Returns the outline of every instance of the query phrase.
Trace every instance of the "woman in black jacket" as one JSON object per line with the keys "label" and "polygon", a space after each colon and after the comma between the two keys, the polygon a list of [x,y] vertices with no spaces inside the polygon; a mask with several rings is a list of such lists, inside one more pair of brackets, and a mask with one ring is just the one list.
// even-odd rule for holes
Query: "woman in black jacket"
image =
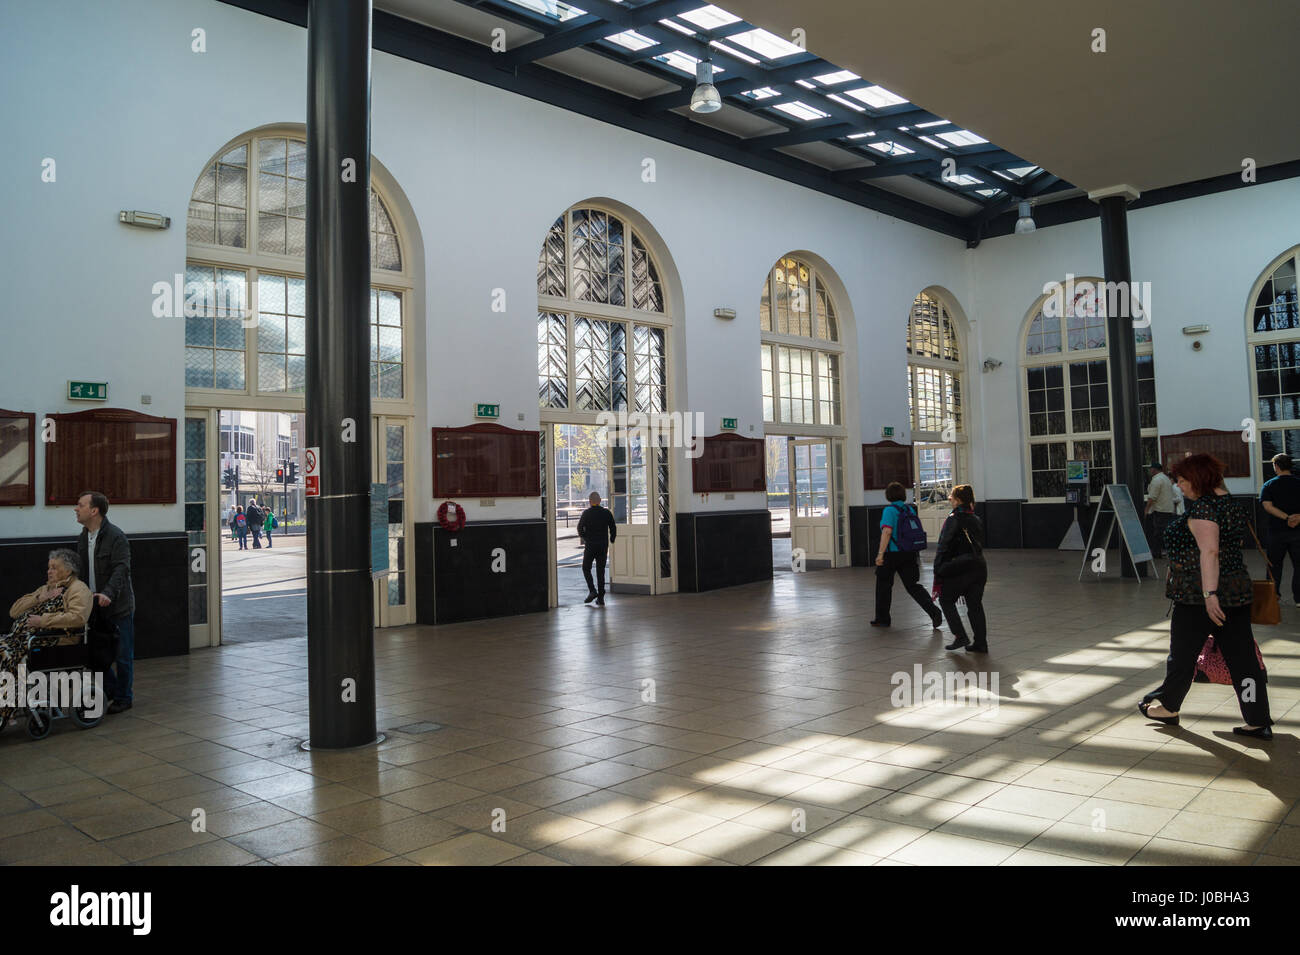
{"label": "woman in black jacket", "polygon": [[[967,649],[972,652],[987,652],[986,618],[982,604],[982,597],[988,574],[983,552],[985,537],[983,524],[974,513],[974,493],[969,484],[955,486],[949,498],[954,508],[941,529],[933,570],[934,576],[940,589],[939,604],[955,637],[953,642],[944,647],[949,650]],[[965,598],[974,641],[968,639],[955,603],[961,596]]]}

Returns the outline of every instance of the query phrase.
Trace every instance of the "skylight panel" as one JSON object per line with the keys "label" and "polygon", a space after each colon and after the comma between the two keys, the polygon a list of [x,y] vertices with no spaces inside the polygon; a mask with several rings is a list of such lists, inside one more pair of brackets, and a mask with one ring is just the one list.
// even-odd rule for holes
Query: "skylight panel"
{"label": "skylight panel", "polygon": [[976,190],[976,194],[990,198],[999,194],[1001,190],[989,188],[985,189]]}
{"label": "skylight panel", "polygon": [[[700,61],[694,57],[676,50],[654,57],[658,61],[692,76],[696,75],[696,66]],[[715,65],[713,69],[714,76],[724,73],[724,69]]]}
{"label": "skylight panel", "polygon": [[946,150],[951,149],[948,145],[929,136],[923,135],[918,138],[929,144],[941,149]]}
{"label": "skylight panel", "polygon": [[670,19],[661,19],[659,23],[687,36],[696,36],[695,31],[684,25],[676,22]]}
{"label": "skylight panel", "polygon": [[735,58],[751,64],[758,64],[759,60],[737,50],[718,41],[711,41],[710,46],[726,54]]}
{"label": "skylight panel", "polygon": [[816,84],[810,82],[806,80],[801,79],[796,81],[798,85],[802,86],[807,89],[816,90],[817,88]]}
{"label": "skylight panel", "polygon": [[847,95],[855,98],[870,106],[878,109],[906,103],[907,100],[880,86],[871,86],[851,91],[847,91]]}
{"label": "skylight panel", "polygon": [[509,0],[515,5],[534,11],[558,22],[564,22],[585,15],[586,11],[575,6],[556,0]]}
{"label": "skylight panel", "polygon": [[988,140],[973,133],[968,130],[957,130],[936,134],[941,138],[957,146],[966,146],[979,144],[988,142]]}
{"label": "skylight panel", "polygon": [[796,101],[788,103],[775,104],[773,108],[784,112],[799,119],[806,121],[828,117],[829,114],[814,108],[800,101]]}
{"label": "skylight panel", "polygon": [[867,145],[871,148],[886,155],[893,156],[905,155],[914,153],[914,150],[905,147],[893,142],[868,143]]}
{"label": "skylight panel", "polygon": [[973,176],[965,174],[960,175],[944,177],[944,182],[951,185],[963,186],[978,185],[984,184],[984,181]]}
{"label": "skylight panel", "polygon": [[762,100],[779,96],[780,94],[775,90],[769,87],[763,87],[763,88],[747,91],[743,94],[757,100]]}
{"label": "skylight panel", "polygon": [[705,30],[711,30],[740,21],[740,18],[714,5],[708,5],[685,13],[677,14],[680,18],[688,21]]}
{"label": "skylight panel", "polygon": [[814,77],[817,83],[825,85],[833,85],[854,80],[862,79],[856,74],[847,70],[840,70],[840,71],[829,73]]}
{"label": "skylight panel", "polygon": [[848,139],[859,139],[873,137],[877,134],[873,131],[866,132],[858,133],[847,136]]}
{"label": "skylight panel", "polygon": [[1027,166],[1013,167],[1006,170],[1013,175],[1021,178],[1038,169],[1037,165],[1025,165]]}
{"label": "skylight panel", "polygon": [[776,59],[805,52],[802,48],[763,29],[757,29],[738,34],[730,38],[732,42],[751,50],[769,59]]}
{"label": "skylight panel", "polygon": [[657,41],[649,39],[633,30],[629,30],[612,36],[605,37],[606,40],[617,44],[633,51],[638,51],[656,45]]}
{"label": "skylight panel", "polygon": [[833,93],[828,93],[826,97],[858,112],[865,112],[866,107],[861,104],[852,101]]}
{"label": "skylight panel", "polygon": [[917,123],[916,128],[929,128],[939,126],[952,125],[950,121],[941,119],[924,123]]}

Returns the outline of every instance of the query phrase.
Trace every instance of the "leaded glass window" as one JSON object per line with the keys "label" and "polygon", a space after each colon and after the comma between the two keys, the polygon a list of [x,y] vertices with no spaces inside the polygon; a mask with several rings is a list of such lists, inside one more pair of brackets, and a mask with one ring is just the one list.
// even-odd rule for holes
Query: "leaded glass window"
{"label": "leaded glass window", "polygon": [[[791,256],[784,256],[770,270],[760,295],[759,314],[763,342],[760,369],[764,416],[768,423],[841,425],[841,354],[835,346],[839,339],[839,326],[834,300],[814,266]],[[805,348],[790,339],[804,339],[808,344]]]}

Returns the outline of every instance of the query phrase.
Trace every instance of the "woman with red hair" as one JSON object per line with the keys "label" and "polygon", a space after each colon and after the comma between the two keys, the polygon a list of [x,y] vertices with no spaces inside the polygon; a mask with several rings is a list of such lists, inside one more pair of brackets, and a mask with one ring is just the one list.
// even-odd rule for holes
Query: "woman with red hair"
{"label": "woman with red hair", "polygon": [[1267,740],[1272,738],[1265,673],[1258,660],[1251,625],[1252,584],[1241,554],[1247,516],[1223,486],[1223,464],[1210,454],[1191,454],[1176,464],[1172,473],[1186,501],[1185,514],[1169,523],[1163,541],[1171,564],[1166,595],[1174,602],[1165,682],[1145,696],[1138,708],[1146,718],[1175,727],[1179,722],[1179,710],[1196,674],[1196,662],[1207,636],[1213,637],[1226,662],[1246,725],[1233,728],[1236,734]]}

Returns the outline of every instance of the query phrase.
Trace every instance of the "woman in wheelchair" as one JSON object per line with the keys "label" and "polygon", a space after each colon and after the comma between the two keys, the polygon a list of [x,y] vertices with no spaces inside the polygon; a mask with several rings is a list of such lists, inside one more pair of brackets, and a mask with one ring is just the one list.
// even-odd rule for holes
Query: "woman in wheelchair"
{"label": "woman in wheelchair", "polygon": [[[46,585],[14,601],[8,613],[15,623],[9,633],[0,638],[0,669],[9,673],[18,680],[18,666],[26,662],[32,648],[80,643],[92,608],[92,595],[87,585],[78,579],[78,557],[71,549],[56,549],[49,554]],[[9,716],[7,712],[0,708],[0,716]]]}

